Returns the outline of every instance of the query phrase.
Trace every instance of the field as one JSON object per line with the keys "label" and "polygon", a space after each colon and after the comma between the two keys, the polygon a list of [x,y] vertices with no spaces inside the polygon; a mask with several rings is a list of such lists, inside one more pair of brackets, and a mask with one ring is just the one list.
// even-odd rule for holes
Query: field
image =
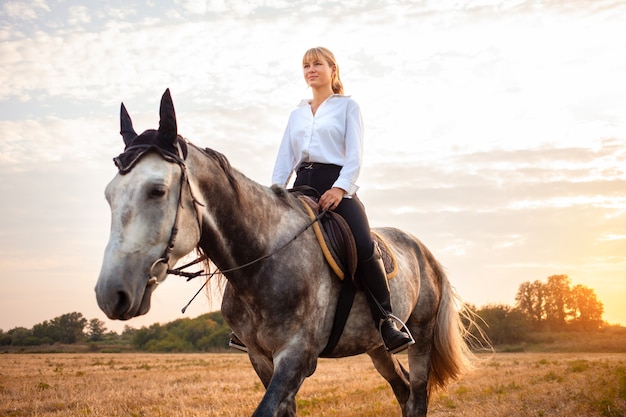
{"label": "field", "polygon": [[[0,354],[0,416],[119,416],[140,417],[161,416],[202,417],[210,416],[229,417],[250,416],[264,391],[245,355],[237,353],[215,354],[137,354],[70,353],[66,354]],[[626,416],[626,354],[540,353],[499,353],[481,357],[476,370],[451,385],[447,391],[433,394],[429,416],[507,417],[576,416]],[[338,360],[321,359],[315,374],[305,382],[298,396],[298,416],[352,417],[401,416],[400,410],[387,383],[377,374],[366,355]]]}

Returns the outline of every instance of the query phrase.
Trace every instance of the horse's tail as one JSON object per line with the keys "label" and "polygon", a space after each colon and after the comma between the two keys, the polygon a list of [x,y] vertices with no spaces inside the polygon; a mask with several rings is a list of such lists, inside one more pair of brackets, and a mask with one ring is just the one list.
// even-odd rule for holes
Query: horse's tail
{"label": "horse's tail", "polygon": [[476,323],[471,311],[464,304],[450,283],[442,267],[431,254],[432,266],[440,284],[441,297],[436,319],[434,334],[433,349],[431,355],[431,367],[428,388],[429,395],[435,389],[445,387],[448,382],[458,379],[462,373],[472,369],[475,357],[467,343],[473,338],[463,322],[463,318],[472,326],[481,329]]}

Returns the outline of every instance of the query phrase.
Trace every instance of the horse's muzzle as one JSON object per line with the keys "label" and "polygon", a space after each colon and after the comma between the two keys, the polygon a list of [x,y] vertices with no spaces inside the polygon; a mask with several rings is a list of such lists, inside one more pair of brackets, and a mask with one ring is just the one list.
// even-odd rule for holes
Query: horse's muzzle
{"label": "horse's muzzle", "polygon": [[134,317],[146,314],[150,309],[151,294],[157,286],[156,283],[146,283],[135,291],[119,286],[114,286],[102,285],[100,279],[95,289],[97,301],[100,308],[110,319],[117,320],[128,320]]}

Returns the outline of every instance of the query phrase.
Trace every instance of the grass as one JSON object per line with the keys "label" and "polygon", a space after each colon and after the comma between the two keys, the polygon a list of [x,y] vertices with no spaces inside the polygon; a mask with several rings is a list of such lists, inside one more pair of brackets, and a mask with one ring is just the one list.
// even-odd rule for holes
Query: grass
{"label": "grass", "polygon": [[[137,354],[68,353],[64,354],[0,354],[0,416],[114,416],[137,417],[168,416],[192,417],[207,416],[233,417],[250,416],[263,395],[264,390],[245,355],[236,353],[220,354]],[[503,417],[508,416],[528,417],[557,416],[614,417],[626,415],[626,354],[545,353],[499,353],[481,357],[476,370],[450,385],[446,391],[434,393],[431,399],[429,416]],[[366,355],[338,360],[322,359],[315,374],[304,383],[297,397],[298,416],[343,417],[401,416],[400,409],[387,383],[376,372]],[[399,355],[406,362],[406,355]]]}

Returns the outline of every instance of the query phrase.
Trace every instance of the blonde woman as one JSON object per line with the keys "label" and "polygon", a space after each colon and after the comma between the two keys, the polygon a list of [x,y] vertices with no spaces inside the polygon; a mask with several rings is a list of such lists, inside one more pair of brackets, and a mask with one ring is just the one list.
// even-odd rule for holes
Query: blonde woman
{"label": "blonde woman", "polygon": [[411,336],[398,329],[390,315],[392,311],[389,288],[383,264],[377,248],[372,240],[369,223],[363,206],[356,193],[359,188],[356,184],[361,169],[363,138],[363,125],[359,105],[349,96],[345,96],[339,73],[339,68],[332,52],[322,46],[308,50],[304,55],[302,65],[304,79],[313,92],[313,98],[302,102],[291,114],[278,151],[271,183],[286,186],[292,175],[296,174],[294,186],[310,186],[319,192],[320,208],[332,210],[341,215],[349,224],[356,242],[358,258],[357,278],[365,286],[372,315],[387,349],[394,353],[405,349],[414,342]]}

